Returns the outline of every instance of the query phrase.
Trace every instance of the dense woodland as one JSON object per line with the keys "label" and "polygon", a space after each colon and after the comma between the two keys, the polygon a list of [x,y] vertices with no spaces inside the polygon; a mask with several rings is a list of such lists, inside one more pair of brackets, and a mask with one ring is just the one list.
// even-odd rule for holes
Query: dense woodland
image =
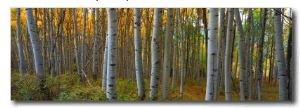
{"label": "dense woodland", "polygon": [[218,101],[287,101],[294,100],[293,93],[294,68],[292,52],[293,27],[291,8],[158,8],[38,8],[11,8],[11,100],[56,100],[60,101],[73,100],[113,101],[117,100],[130,101],[134,100],[159,101],[179,101],[183,100]]}

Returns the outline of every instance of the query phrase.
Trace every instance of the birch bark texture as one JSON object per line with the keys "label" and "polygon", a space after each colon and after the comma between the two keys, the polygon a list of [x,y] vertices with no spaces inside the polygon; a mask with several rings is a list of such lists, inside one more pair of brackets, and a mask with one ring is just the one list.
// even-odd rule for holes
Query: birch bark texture
{"label": "birch bark texture", "polygon": [[41,93],[44,93],[45,91],[44,87],[45,83],[44,71],[42,67],[43,66],[42,61],[42,54],[41,52],[39,38],[37,34],[37,30],[36,23],[33,16],[31,8],[26,8],[26,14],[27,26],[29,33],[32,46],[33,56],[34,54],[34,60],[35,70],[37,75],[38,83],[38,88]]}
{"label": "birch bark texture", "polygon": [[231,37],[234,36],[230,34],[232,34],[233,18],[233,10],[234,9],[230,8],[228,10],[228,20],[227,24],[226,41],[225,55],[224,64],[224,71],[225,79],[224,77],[225,87],[225,99],[226,101],[230,101],[232,100],[231,85],[230,80],[231,82],[231,65],[232,67],[230,60],[232,54],[231,50],[232,51],[231,42],[233,38]]}
{"label": "birch bark texture", "polygon": [[208,39],[207,64],[207,76],[206,93],[205,100],[208,101],[212,101],[214,100],[213,96],[217,94],[214,91],[214,85],[216,84],[217,76],[218,76],[217,71],[218,67],[217,66],[217,46],[218,48],[217,42],[218,24],[218,8],[209,8],[209,20],[210,18],[208,25]]}
{"label": "birch bark texture", "polygon": [[106,92],[106,96],[108,101],[113,101],[117,100],[116,93],[116,77],[115,79],[116,73],[117,51],[117,24],[116,9],[114,8],[109,8],[107,9],[108,15],[108,52],[107,57],[108,55],[107,62],[107,81]]}
{"label": "birch bark texture", "polygon": [[240,85],[240,99],[241,101],[245,101],[245,85],[246,87],[245,78],[246,80],[244,73],[245,75],[246,70],[245,63],[245,55],[244,38],[242,26],[242,23],[239,10],[238,8],[235,8],[234,11],[236,23],[238,34],[238,50],[239,48],[238,54],[239,58],[238,58],[240,65],[239,81]]}
{"label": "birch bark texture", "polygon": [[24,59],[23,61],[23,55],[22,40],[21,35],[20,31],[21,33],[20,24],[20,8],[16,8],[16,29],[17,43],[18,49],[19,65],[19,72],[21,75],[21,81],[24,77],[23,66],[24,61],[23,63]]}
{"label": "birch bark texture", "polygon": [[139,8],[135,8],[134,11],[134,41],[135,57],[135,65],[136,77],[138,93],[138,99],[140,100],[144,100],[145,96],[145,91],[144,87],[143,74],[142,61],[141,52],[141,17],[140,13],[141,13]]}
{"label": "birch bark texture", "polygon": [[104,52],[103,57],[104,55],[103,60],[102,68],[103,66],[102,71],[102,90],[106,90],[106,86],[107,82],[106,83],[107,79],[107,63],[108,49],[108,38],[106,35],[105,41],[105,45]]}
{"label": "birch bark texture", "polygon": [[170,72],[171,64],[170,66],[171,56],[171,47],[170,49],[171,41],[170,43],[171,39],[171,36],[173,32],[173,9],[169,8],[167,10],[167,20],[165,36],[165,41],[164,52],[164,56],[163,73],[163,77],[162,88],[162,92],[163,100],[166,100],[168,97],[169,82]]}
{"label": "birch bark texture", "polygon": [[160,40],[159,33],[161,26],[160,28],[160,24],[162,20],[161,16],[162,14],[162,10],[159,8],[155,8],[154,11],[154,21],[153,30],[153,34],[151,42],[151,70],[150,87],[150,96],[149,94],[150,100],[157,100],[158,94],[158,85],[159,77],[158,75],[160,62],[158,53],[159,51],[159,46]]}
{"label": "birch bark texture", "polygon": [[275,8],[274,11],[274,22],[275,40],[275,48],[277,60],[278,69],[278,73],[279,89],[279,100],[282,101],[286,101],[287,99],[287,81],[286,66],[284,52],[283,43],[282,30],[281,13],[281,9],[279,8]]}

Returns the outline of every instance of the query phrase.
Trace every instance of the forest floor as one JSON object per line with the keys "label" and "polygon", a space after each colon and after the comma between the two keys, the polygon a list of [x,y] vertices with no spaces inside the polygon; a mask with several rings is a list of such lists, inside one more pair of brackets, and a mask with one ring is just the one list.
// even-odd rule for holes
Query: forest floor
{"label": "forest floor", "polygon": [[[89,79],[90,85],[86,82],[81,82],[78,76],[73,74],[64,74],[52,78],[48,75],[46,75],[46,82],[45,87],[48,91],[47,96],[47,100],[62,101],[100,101],[98,100],[106,101],[106,96],[105,91],[102,91],[101,86],[101,79],[93,80]],[[39,92],[38,93],[36,75],[25,74],[24,80],[20,80],[20,75],[17,71],[12,71],[11,78],[11,100],[23,101],[30,100],[42,100],[42,96]],[[206,83],[206,79],[202,78],[198,86],[196,80],[188,79],[185,80],[183,99],[179,99],[179,81],[176,82],[176,86],[173,88],[170,87],[169,92],[169,96],[167,101],[204,101],[205,97]],[[137,93],[136,84],[135,80],[121,79],[117,79],[117,100],[122,101],[137,101]],[[264,80],[262,84],[261,97],[261,101],[278,101],[278,85],[273,82],[271,84],[267,81]],[[232,101],[239,101],[239,85],[236,79],[235,83],[234,81],[235,87],[232,83]],[[224,101],[225,99],[224,89],[220,87],[218,94],[217,101]],[[145,87],[146,101],[149,101],[149,80],[145,80]],[[158,101],[161,101],[161,82],[159,85],[159,95]],[[255,97],[253,100],[257,100]]]}

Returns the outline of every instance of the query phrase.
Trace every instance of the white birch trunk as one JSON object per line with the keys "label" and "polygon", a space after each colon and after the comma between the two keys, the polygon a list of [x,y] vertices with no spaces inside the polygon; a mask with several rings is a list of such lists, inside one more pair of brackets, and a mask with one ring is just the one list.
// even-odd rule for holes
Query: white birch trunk
{"label": "white birch trunk", "polygon": [[208,43],[207,60],[207,76],[206,93],[205,100],[208,101],[212,101],[214,100],[213,96],[217,94],[215,93],[214,92],[214,85],[216,84],[217,80],[218,73],[217,72],[218,67],[217,66],[217,42],[218,24],[218,8],[209,8],[209,20],[210,18],[208,25]]}
{"label": "white birch trunk", "polygon": [[219,33],[218,45],[217,56],[217,60],[218,74],[219,74],[217,78],[217,82],[214,86],[214,93],[217,94],[213,96],[214,100],[217,100],[218,90],[220,84],[224,85],[223,84],[225,83],[221,80],[221,78],[224,73],[222,72],[222,68],[224,65],[222,67],[223,61],[223,53],[224,53],[223,49],[224,45],[223,45],[225,37],[224,31],[225,32],[224,26],[225,22],[225,8],[221,8],[220,11],[220,17],[219,28],[220,26]]}
{"label": "white birch trunk", "polygon": [[164,52],[164,56],[163,73],[162,90],[162,94],[163,100],[169,99],[168,98],[169,81],[170,73],[170,67],[171,55],[170,51],[171,53],[170,47],[171,43],[170,40],[171,42],[171,37],[173,30],[173,9],[169,8],[167,10],[167,20],[165,36],[165,41]]}
{"label": "white birch trunk", "polygon": [[103,53],[104,58],[103,56],[103,61],[102,68],[103,66],[102,71],[102,90],[106,90],[106,86],[107,76],[107,60],[108,46],[108,37],[106,37],[105,42],[104,55]]}
{"label": "white birch trunk", "polygon": [[245,52],[244,48],[245,50],[244,43],[244,37],[243,32],[241,19],[240,17],[240,13],[238,8],[235,8],[234,10],[236,23],[238,34],[238,47],[239,55],[238,53],[239,58],[238,58],[240,65],[239,81],[240,85],[240,97],[241,101],[245,101],[245,88],[246,84],[245,81],[245,75],[244,75],[246,71],[245,64]]}
{"label": "white birch trunk", "polygon": [[224,64],[224,71],[225,79],[224,77],[225,87],[225,99],[226,101],[230,101],[232,100],[231,85],[231,63],[230,61],[232,53],[231,51],[232,51],[231,43],[232,39],[232,35],[230,34],[232,34],[233,18],[233,10],[234,9],[230,8],[228,10],[228,19],[227,24],[226,41],[225,55]]}
{"label": "white birch trunk", "polygon": [[24,60],[23,59],[23,51],[22,44],[22,40],[20,32],[21,32],[20,25],[20,8],[16,8],[16,29],[17,43],[18,49],[19,65],[19,72],[21,75],[21,81],[24,77],[23,66],[24,61],[23,63]]}
{"label": "white birch trunk", "polygon": [[37,34],[37,30],[36,23],[33,16],[31,8],[26,8],[26,16],[28,29],[30,36],[32,47],[34,58],[35,70],[37,75],[38,83],[38,87],[41,93],[45,92],[44,91],[44,84],[45,82],[44,71],[42,67],[43,66],[42,61],[42,55],[40,47],[39,38]]}
{"label": "white birch trunk", "polygon": [[158,94],[158,85],[159,77],[158,75],[160,62],[158,53],[159,51],[159,46],[158,46],[160,42],[159,32],[160,30],[160,24],[162,20],[161,15],[162,12],[160,8],[155,8],[154,11],[154,21],[153,30],[153,34],[151,42],[151,70],[150,87],[150,96],[149,94],[150,100],[157,100]]}
{"label": "white birch trunk", "polygon": [[117,24],[116,9],[112,8],[109,8],[107,9],[108,13],[108,50],[107,67],[107,84],[106,89],[107,87],[106,94],[107,100],[112,101],[117,100],[116,89],[116,80],[115,76],[116,72],[117,52]]}
{"label": "white birch trunk", "polygon": [[134,41],[135,57],[135,65],[136,77],[137,83],[138,95],[138,99],[140,100],[144,100],[145,96],[144,84],[143,77],[143,73],[141,52],[141,18],[140,13],[141,13],[139,8],[135,8],[134,11]]}
{"label": "white birch trunk", "polygon": [[280,8],[275,8],[274,11],[274,22],[275,40],[275,48],[277,60],[278,69],[278,73],[279,91],[279,100],[282,101],[286,101],[287,99],[287,81],[286,66],[284,53],[283,42],[282,31],[281,12],[280,14],[281,10]]}

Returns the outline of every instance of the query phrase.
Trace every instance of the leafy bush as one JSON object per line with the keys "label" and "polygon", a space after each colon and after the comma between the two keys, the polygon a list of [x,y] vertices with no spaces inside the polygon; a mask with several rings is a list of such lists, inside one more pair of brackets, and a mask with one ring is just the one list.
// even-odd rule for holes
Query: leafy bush
{"label": "leafy bush", "polygon": [[22,81],[20,73],[14,72],[13,71],[11,82],[11,99],[14,100],[40,100],[41,98],[41,94],[38,92],[37,81],[36,77],[34,75],[26,74],[25,73],[24,78]]}
{"label": "leafy bush", "polygon": [[105,96],[106,98],[105,92],[100,90],[100,89],[96,87],[86,88],[83,87],[74,89],[70,92],[62,92],[59,94],[59,98],[56,100],[63,101],[73,101],[77,100],[76,101],[80,100],[87,101],[93,101],[106,100]]}
{"label": "leafy bush", "polygon": [[[99,87],[95,86],[91,87],[84,84],[86,83],[82,83],[77,75],[65,74],[51,78],[49,75],[46,75],[46,80],[44,88],[46,88],[48,92],[47,97],[51,100],[61,100],[59,101],[68,100],[105,100],[105,92],[100,89]],[[11,99],[14,100],[43,100],[42,96],[38,90],[37,84],[37,80],[35,75],[25,74],[23,80],[19,79],[21,78],[20,73],[13,71],[11,75]]]}

